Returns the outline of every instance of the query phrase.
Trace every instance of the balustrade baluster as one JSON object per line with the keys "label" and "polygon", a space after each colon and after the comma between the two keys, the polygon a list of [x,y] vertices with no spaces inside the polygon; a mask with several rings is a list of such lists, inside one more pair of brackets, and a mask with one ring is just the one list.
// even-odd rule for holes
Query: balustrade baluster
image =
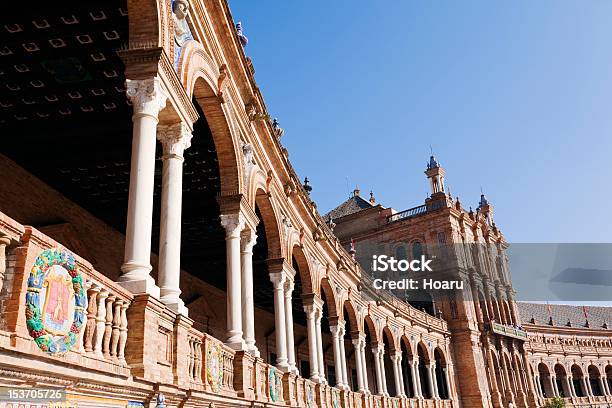
{"label": "balustrade baluster", "polygon": [[110,359],[110,346],[112,327],[111,328],[113,317],[113,306],[112,308],[113,303],[116,299],[115,295],[111,295],[107,298],[106,303],[105,330],[103,340],[103,354],[106,359]]}
{"label": "balustrade baluster", "polygon": [[128,327],[127,310],[129,306],[129,302],[124,300],[121,304],[121,308],[120,313],[121,313],[120,320],[120,330],[118,350],[118,358],[121,363],[126,363],[125,356],[125,349],[127,341],[128,335]]}
{"label": "balustrade baluster", "polygon": [[199,339],[196,343],[196,364],[195,373],[197,382],[200,383],[202,382],[202,343]]}
{"label": "balustrade baluster", "polygon": [[110,354],[112,359],[118,359],[118,347],[120,334],[121,318],[121,306],[123,302],[122,300],[117,300],[113,305],[113,315],[112,328],[111,339]]}
{"label": "balustrade baluster", "polygon": [[97,296],[100,290],[93,282],[91,287],[88,291],[88,310],[86,326],[85,333],[85,352],[93,352],[93,340],[95,332],[96,327],[97,305]]}
{"label": "balustrade baluster", "polygon": [[109,295],[109,292],[103,289],[99,292],[98,297],[98,308],[96,318],[96,326],[94,340],[94,353],[100,356],[103,356],[102,349],[102,345],[103,339],[106,323],[106,299]]}
{"label": "balustrade baluster", "polygon": [[188,367],[188,371],[190,379],[193,381],[195,380],[195,343],[194,339],[190,338],[189,339],[189,350]]}

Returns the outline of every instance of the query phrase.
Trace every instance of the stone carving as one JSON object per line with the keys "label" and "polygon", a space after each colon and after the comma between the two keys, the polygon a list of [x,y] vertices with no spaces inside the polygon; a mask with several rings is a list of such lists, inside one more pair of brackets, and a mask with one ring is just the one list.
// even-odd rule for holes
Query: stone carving
{"label": "stone carving", "polygon": [[244,227],[245,221],[241,214],[237,213],[238,214],[231,214],[223,215],[225,214],[220,215],[221,226],[225,229],[226,233],[226,238],[240,238],[240,233]]}
{"label": "stone carving", "polygon": [[251,143],[242,143],[243,159],[243,164],[245,175],[246,182],[252,170],[255,165],[254,154],[254,149]]}
{"label": "stone carving", "polygon": [[227,84],[229,73],[228,69],[226,64],[222,64],[220,68],[219,69],[219,75],[217,81],[217,95],[221,103],[225,103],[224,90],[227,85]]}
{"label": "stone carving", "polygon": [[157,117],[159,111],[163,109],[166,105],[167,95],[161,86],[160,79],[157,77],[141,80],[126,80],[126,94],[132,105],[134,114],[142,114]]}
{"label": "stone carving", "polygon": [[290,197],[296,194],[295,188],[292,182],[290,181],[288,181],[284,186],[284,191],[287,197]]}
{"label": "stone carving", "polygon": [[272,195],[271,189],[270,189],[273,179],[273,172],[272,170],[268,170],[267,174],[266,183],[266,191],[268,196],[271,197]]}
{"label": "stone carving", "polygon": [[192,135],[187,125],[181,122],[170,125],[158,125],[157,130],[157,138],[161,143],[163,147],[164,157],[173,156],[182,158],[185,149],[189,148],[191,144]]}
{"label": "stone carving", "polygon": [[242,27],[242,23],[240,21],[236,23],[236,31],[242,47],[246,47],[246,46],[248,43],[248,38],[244,35]]}
{"label": "stone carving", "polygon": [[284,129],[280,127],[279,123],[277,118],[274,118],[272,124],[272,128],[275,136],[280,140],[284,133]]}
{"label": "stone carving", "polygon": [[245,105],[245,109],[248,117],[250,121],[265,120],[269,119],[269,115],[265,114],[266,113],[261,112],[258,105],[254,99],[252,99]]}
{"label": "stone carving", "polygon": [[175,42],[178,47],[183,47],[186,42],[193,39],[189,26],[187,22],[187,17],[189,14],[189,4],[187,0],[174,0],[172,6],[174,25],[174,36]]}
{"label": "stone carving", "polygon": [[65,250],[57,249],[46,249],[35,260],[28,279],[28,289],[26,295],[26,323],[30,334],[40,349],[45,352],[52,355],[61,355],[71,350],[77,343],[85,318],[85,312],[87,305],[87,300],[82,277],[79,273],[74,257]]}
{"label": "stone carving", "polygon": [[288,238],[289,237],[289,233],[293,226],[289,217],[283,214],[282,217],[282,224],[283,226],[284,236]]}

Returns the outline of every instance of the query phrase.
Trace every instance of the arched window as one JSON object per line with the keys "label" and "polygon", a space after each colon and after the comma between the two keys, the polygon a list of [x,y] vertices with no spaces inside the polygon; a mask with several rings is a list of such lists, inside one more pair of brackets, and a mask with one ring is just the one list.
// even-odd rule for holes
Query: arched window
{"label": "arched window", "polygon": [[423,254],[423,247],[421,242],[419,241],[415,241],[412,245],[412,259],[416,259],[420,258]]}
{"label": "arched window", "polygon": [[404,259],[406,259],[407,255],[406,248],[404,245],[399,245],[401,246],[396,247],[395,252],[395,258],[399,260]]}

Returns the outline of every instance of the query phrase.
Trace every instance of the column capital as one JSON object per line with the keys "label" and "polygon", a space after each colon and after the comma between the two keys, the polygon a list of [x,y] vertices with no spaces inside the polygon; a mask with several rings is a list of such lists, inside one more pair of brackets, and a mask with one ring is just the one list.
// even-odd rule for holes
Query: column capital
{"label": "column capital", "polygon": [[224,214],[220,215],[221,226],[225,229],[226,233],[226,239],[231,238],[239,238],[241,232],[244,227],[245,220],[241,213],[236,213],[232,214]]}
{"label": "column capital", "polygon": [[337,325],[330,325],[329,327],[333,338],[340,337],[341,333],[341,328]]}
{"label": "column capital", "polygon": [[285,291],[285,298],[290,298],[292,297],[292,293],[295,287],[295,281],[294,283],[293,279],[287,279],[286,278],[284,287]]}
{"label": "column capital", "polygon": [[270,273],[269,275],[271,281],[273,285],[274,290],[284,290],[284,286],[285,280],[286,278],[284,274],[280,273]]}
{"label": "column capital", "polygon": [[160,77],[147,78],[149,79],[135,80],[126,79],[126,94],[133,107],[134,114],[152,116],[156,119],[160,111],[165,107],[168,96],[166,92],[161,85]]}
{"label": "column capital", "polygon": [[246,229],[241,232],[241,252],[244,253],[252,253],[252,252],[257,240],[257,236],[256,232],[252,229]]}
{"label": "column capital", "polygon": [[182,122],[167,125],[163,124],[158,125],[157,130],[157,138],[161,143],[163,147],[163,154],[162,159],[175,158],[183,159],[184,150],[191,146],[192,132],[188,125]]}
{"label": "column capital", "polygon": [[375,354],[380,354],[384,355],[385,350],[384,349],[384,344],[379,342],[373,345],[372,346],[372,352]]}

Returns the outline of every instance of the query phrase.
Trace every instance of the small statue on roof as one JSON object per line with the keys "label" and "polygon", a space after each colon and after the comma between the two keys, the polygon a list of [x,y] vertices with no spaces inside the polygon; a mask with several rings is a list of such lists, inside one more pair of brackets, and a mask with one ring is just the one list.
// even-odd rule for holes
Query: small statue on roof
{"label": "small statue on roof", "polygon": [[277,118],[274,118],[272,124],[272,128],[275,135],[279,140],[282,137],[284,133],[284,129],[280,127],[279,123]]}
{"label": "small statue on roof", "polygon": [[236,29],[238,37],[242,46],[245,47],[248,43],[248,38],[244,35],[241,22],[240,21],[236,23]]}

